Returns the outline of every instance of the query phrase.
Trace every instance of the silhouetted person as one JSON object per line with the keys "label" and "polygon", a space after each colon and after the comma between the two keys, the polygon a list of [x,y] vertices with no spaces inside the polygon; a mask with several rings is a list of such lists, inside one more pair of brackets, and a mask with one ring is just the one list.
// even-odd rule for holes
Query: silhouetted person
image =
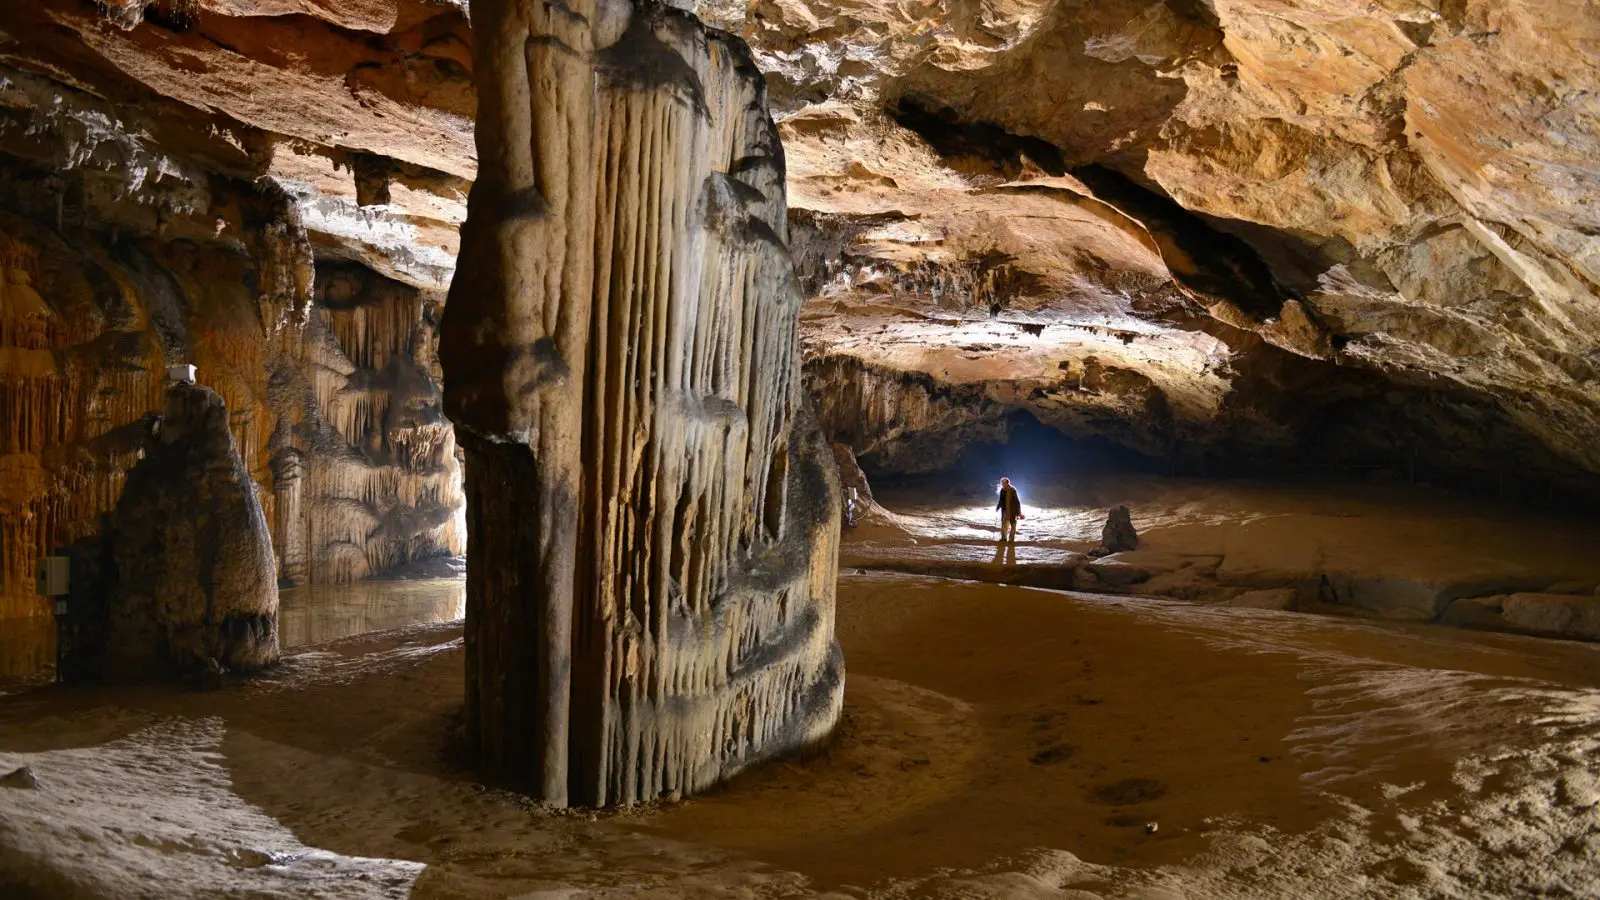
{"label": "silhouetted person", "polygon": [[1023,518],[1019,495],[1008,479],[1002,477],[996,508],[1001,514],[1001,543],[1015,542],[1017,522]]}

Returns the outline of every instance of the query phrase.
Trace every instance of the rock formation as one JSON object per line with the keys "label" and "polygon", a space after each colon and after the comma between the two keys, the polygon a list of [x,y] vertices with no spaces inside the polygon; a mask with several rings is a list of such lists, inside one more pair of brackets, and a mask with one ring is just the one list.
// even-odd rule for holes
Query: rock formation
{"label": "rock formation", "polygon": [[[995,0],[910,7],[876,0],[699,0],[700,14],[750,43],[786,143],[790,245],[807,302],[800,316],[805,383],[828,438],[849,445],[868,474],[936,470],[970,444],[1004,439],[1019,413],[1076,438],[1101,438],[1192,473],[1273,466],[1358,467],[1542,501],[1600,497],[1597,261],[1593,46],[1600,20],[1568,0],[1215,0]],[[463,549],[460,472],[439,403],[434,330],[456,262],[467,193],[476,175],[472,38],[465,0],[39,0],[8,5],[0,41],[0,618],[43,613],[28,578],[34,558],[91,533],[116,500],[138,444],[133,422],[160,407],[163,365],[189,361],[227,401],[241,454],[262,495],[286,580],[340,581]]]}
{"label": "rock formation", "polygon": [[176,385],[168,390],[163,415],[154,421],[140,460],[131,470],[112,519],[109,571],[102,573],[110,592],[105,601],[104,677],[113,683],[201,671],[220,665],[231,671],[255,670],[278,660],[277,583],[270,531],[253,483],[234,444],[225,403],[216,392],[201,386]]}
{"label": "rock formation", "polygon": [[447,408],[466,454],[469,548],[466,646],[468,729],[486,764],[556,805],[630,803],[699,790],[756,761],[817,741],[830,731],[840,711],[844,669],[832,629],[839,491],[830,451],[801,397],[795,348],[799,295],[785,245],[784,162],[758,73],[740,41],[704,28],[690,15],[649,2],[481,0],[473,7],[480,165],[441,333]]}
{"label": "rock formation", "polygon": [[1589,48],[1600,35],[1600,18],[1563,0],[1195,2],[987,0],[905,15],[900,4],[820,0],[701,1],[702,13],[749,40],[769,82],[789,157],[796,254],[811,301],[803,315],[808,382],[831,434],[855,448],[868,472],[908,470],[927,456],[897,448],[986,441],[1019,409],[1074,437],[1098,436],[1194,470],[1208,462],[1379,466],[1541,500],[1575,488],[1594,494],[1600,398],[1592,372],[1599,301],[1592,246],[1598,134],[1586,123],[1598,83]]}
{"label": "rock formation", "polygon": [[879,509],[873,497],[870,484],[861,469],[850,446],[840,443],[832,443],[831,448],[841,487],[841,495],[845,501],[846,525],[852,525],[863,517]]}
{"label": "rock formation", "polygon": [[464,549],[460,470],[441,399],[434,336],[471,174],[470,118],[474,105],[466,61],[466,20],[457,8],[430,3],[348,4],[90,3],[49,0],[8,8],[0,34],[0,427],[0,619],[49,612],[32,591],[32,560],[98,531],[100,515],[114,508],[139,447],[141,418],[161,408],[165,365],[190,362],[226,402],[239,452],[261,495],[285,582],[344,581]]}
{"label": "rock formation", "polygon": [[1129,508],[1123,504],[1110,509],[1102,531],[1100,548],[1107,553],[1119,553],[1138,549],[1138,535],[1133,525]]}

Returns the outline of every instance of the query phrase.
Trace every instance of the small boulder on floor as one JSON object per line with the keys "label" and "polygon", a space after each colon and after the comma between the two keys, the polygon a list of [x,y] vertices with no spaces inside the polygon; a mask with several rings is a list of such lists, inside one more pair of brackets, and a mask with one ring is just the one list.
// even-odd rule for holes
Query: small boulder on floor
{"label": "small boulder on floor", "polygon": [[1138,534],[1133,525],[1129,508],[1125,505],[1120,505],[1110,510],[1102,531],[1102,539],[1098,555],[1104,555],[1136,550],[1139,544]]}
{"label": "small boulder on floor", "polygon": [[1292,587],[1246,591],[1222,603],[1226,607],[1268,610],[1290,610],[1294,607],[1298,598],[1298,591]]}
{"label": "small boulder on floor", "polygon": [[144,456],[128,474],[126,486],[112,518],[106,608],[104,675],[107,681],[117,682],[255,670],[277,661],[279,653],[277,630],[278,599],[276,569],[270,532],[253,483],[235,445],[224,400],[202,385],[178,384],[168,390],[164,413],[144,445]]}
{"label": "small boulder on floor", "polygon": [[1501,599],[1503,619],[1514,628],[1536,634],[1590,641],[1600,640],[1600,601],[1592,597],[1538,593],[1516,593]]}
{"label": "small boulder on floor", "polygon": [[37,790],[41,788],[41,783],[32,769],[27,766],[22,766],[0,777],[0,787],[12,789]]}
{"label": "small boulder on floor", "polygon": [[[1167,575],[1208,560],[1152,551],[1128,551],[1123,553],[1103,555],[1088,562],[1082,567],[1085,573],[1093,576],[1095,583],[1093,588],[1102,587],[1118,588],[1141,585],[1161,576]],[[1213,557],[1209,561],[1214,565],[1217,559]]]}
{"label": "small boulder on floor", "polygon": [[1451,580],[1417,577],[1405,574],[1358,574],[1347,572],[1333,572],[1320,575],[1318,590],[1324,601],[1355,608],[1372,617],[1400,621],[1430,621],[1441,615],[1449,604],[1449,595],[1459,587]]}
{"label": "small boulder on floor", "polygon": [[1506,598],[1502,596],[1464,598],[1456,599],[1441,614],[1439,621],[1443,624],[1457,627],[1502,630],[1506,628],[1507,624],[1503,616],[1503,603]]}

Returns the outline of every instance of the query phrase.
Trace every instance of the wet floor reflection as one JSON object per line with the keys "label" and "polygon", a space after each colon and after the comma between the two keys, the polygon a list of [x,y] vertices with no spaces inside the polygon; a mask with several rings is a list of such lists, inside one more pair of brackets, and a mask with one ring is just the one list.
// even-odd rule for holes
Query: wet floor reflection
{"label": "wet floor reflection", "polygon": [[[447,622],[463,618],[465,607],[465,577],[376,581],[342,585],[315,585],[280,590],[280,645],[287,649],[363,633],[421,623]],[[31,679],[55,669],[56,625],[53,616],[0,617],[0,679]]]}
{"label": "wet floor reflection", "polygon": [[285,650],[363,633],[415,624],[445,622],[463,618],[465,609],[465,577],[360,582],[342,585],[311,585],[280,590],[279,629],[280,644]]}

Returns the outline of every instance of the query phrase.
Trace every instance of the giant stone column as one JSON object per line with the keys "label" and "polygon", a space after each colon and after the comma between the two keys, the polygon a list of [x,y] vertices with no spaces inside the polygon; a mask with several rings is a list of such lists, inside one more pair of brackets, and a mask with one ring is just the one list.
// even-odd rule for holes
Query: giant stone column
{"label": "giant stone column", "polygon": [[649,0],[474,0],[479,165],[441,334],[446,406],[465,452],[469,531],[466,645],[468,727],[486,765],[555,805],[631,803],[704,788],[755,762],[824,739],[838,718],[844,666],[833,632],[838,492],[830,451],[800,393],[795,335],[799,296],[787,250],[782,148],[765,106],[763,81],[741,41]]}

